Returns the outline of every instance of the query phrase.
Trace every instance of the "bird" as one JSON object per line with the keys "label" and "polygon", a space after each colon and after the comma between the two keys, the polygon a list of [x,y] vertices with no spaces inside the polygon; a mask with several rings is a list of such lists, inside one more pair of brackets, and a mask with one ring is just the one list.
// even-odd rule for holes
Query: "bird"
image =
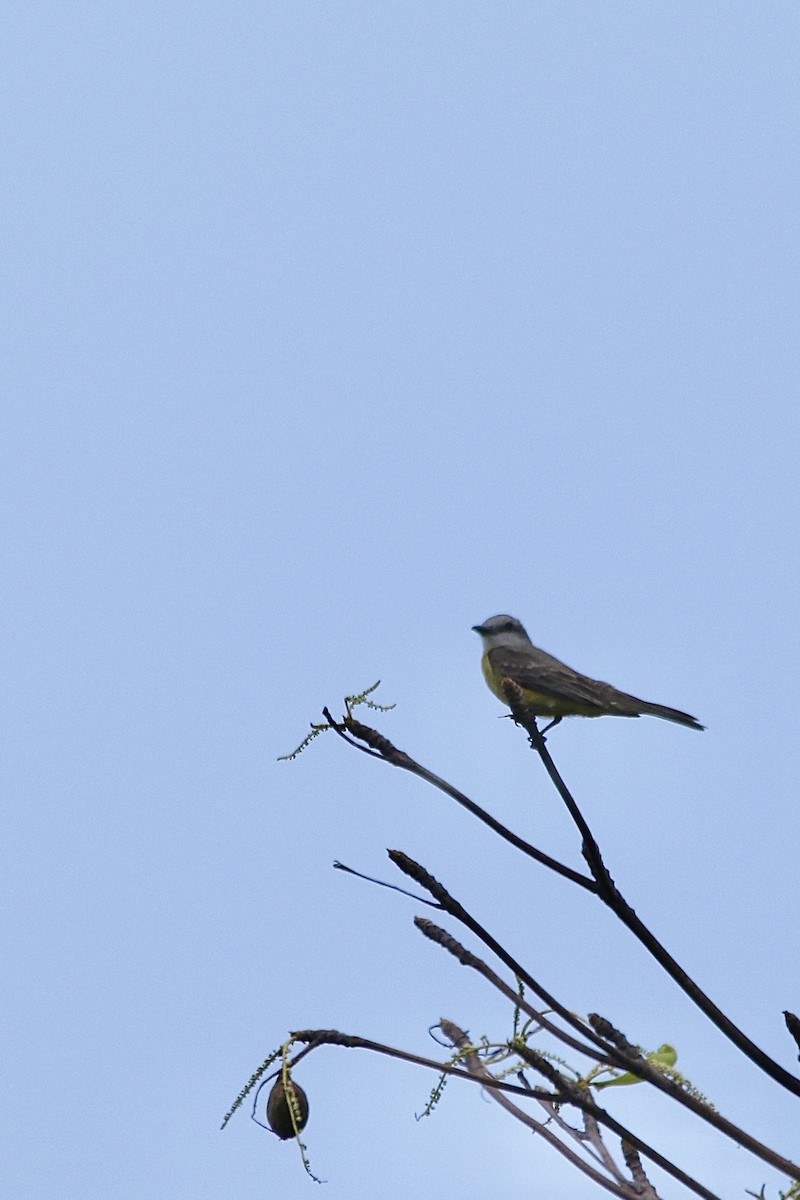
{"label": "bird", "polygon": [[548,729],[566,716],[595,717],[605,715],[632,717],[651,715],[699,730],[705,729],[693,716],[677,709],[643,700],[576,671],[551,655],[533,645],[520,620],[500,613],[471,628],[480,635],[483,645],[482,669],[488,687],[502,702],[509,704],[501,684],[509,678],[521,689],[524,703],[534,715],[553,718]]}

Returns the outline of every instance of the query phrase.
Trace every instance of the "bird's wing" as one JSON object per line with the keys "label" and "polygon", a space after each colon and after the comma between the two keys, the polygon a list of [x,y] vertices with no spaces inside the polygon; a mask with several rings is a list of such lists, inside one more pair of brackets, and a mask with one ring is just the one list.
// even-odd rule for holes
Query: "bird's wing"
{"label": "bird's wing", "polygon": [[596,681],[575,671],[551,656],[541,651],[542,663],[533,662],[530,653],[497,646],[489,652],[489,662],[494,672],[510,678],[523,688],[569,702],[596,707],[607,712],[611,698],[628,699],[624,693],[620,693],[610,685]]}
{"label": "bird's wing", "polygon": [[[697,729],[704,727],[692,716],[679,710],[639,699],[608,684],[580,674],[546,653],[534,648],[533,653],[498,647],[489,652],[489,661],[493,671],[501,677],[509,677],[523,688],[565,703],[580,705],[587,709],[596,709],[598,714],[606,713],[630,717],[649,714]],[[582,715],[597,715],[591,711]]]}

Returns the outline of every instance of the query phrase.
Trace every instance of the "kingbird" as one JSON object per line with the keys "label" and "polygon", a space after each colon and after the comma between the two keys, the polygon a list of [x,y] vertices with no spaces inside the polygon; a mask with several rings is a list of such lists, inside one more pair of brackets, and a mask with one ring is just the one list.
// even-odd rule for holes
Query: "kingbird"
{"label": "kingbird", "polygon": [[577,715],[591,717],[610,715],[633,717],[652,715],[700,730],[704,728],[692,715],[669,707],[641,700],[610,685],[581,674],[532,644],[522,624],[509,615],[496,615],[471,628],[481,636],[484,650],[482,661],[483,674],[490,689],[502,702],[509,704],[501,686],[504,679],[510,679],[522,689],[524,703],[537,716],[551,717],[555,723],[565,716]]}

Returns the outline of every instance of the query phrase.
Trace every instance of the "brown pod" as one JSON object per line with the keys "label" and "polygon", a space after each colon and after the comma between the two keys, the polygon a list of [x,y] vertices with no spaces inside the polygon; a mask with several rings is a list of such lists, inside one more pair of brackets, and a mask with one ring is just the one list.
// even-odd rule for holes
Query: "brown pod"
{"label": "brown pod", "polygon": [[[267,1102],[267,1122],[271,1130],[280,1138],[284,1140],[294,1137],[296,1132],[282,1078],[278,1077],[269,1094]],[[297,1132],[301,1131],[307,1123],[309,1110],[308,1100],[303,1089],[292,1080],[287,1084],[293,1095],[296,1118]]]}

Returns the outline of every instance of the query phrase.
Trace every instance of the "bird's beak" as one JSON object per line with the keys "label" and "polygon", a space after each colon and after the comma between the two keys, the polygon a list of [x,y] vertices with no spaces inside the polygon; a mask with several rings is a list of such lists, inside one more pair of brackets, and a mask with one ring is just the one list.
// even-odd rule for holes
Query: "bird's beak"
{"label": "bird's beak", "polygon": [[471,627],[473,631],[477,632],[479,635],[483,635],[485,631],[484,626],[480,625],[476,625]]}

